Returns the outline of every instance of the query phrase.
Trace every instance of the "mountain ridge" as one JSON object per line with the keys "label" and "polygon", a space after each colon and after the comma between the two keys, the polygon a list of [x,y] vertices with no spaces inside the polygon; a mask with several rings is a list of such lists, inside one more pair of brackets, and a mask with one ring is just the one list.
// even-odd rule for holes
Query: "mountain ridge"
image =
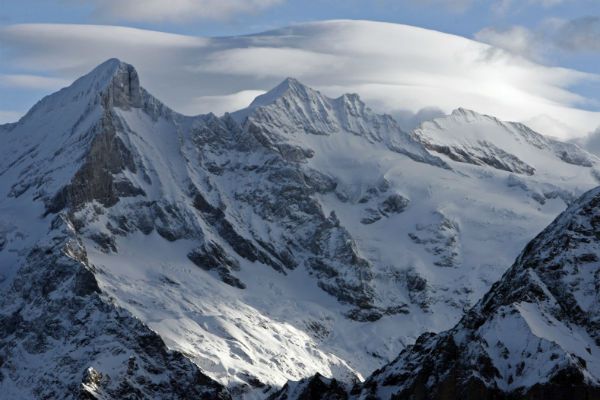
{"label": "mountain ridge", "polygon": [[[284,89],[291,86],[298,92],[263,98],[254,109],[218,117],[212,114],[188,117],[170,110],[143,89],[133,66],[111,59],[88,77],[92,84],[65,97],[76,100],[70,113],[32,113],[8,133],[10,146],[3,150],[0,174],[0,260],[5,266],[0,286],[4,294],[27,269],[27,256],[38,243],[60,230],[51,221],[63,217],[85,252],[89,271],[97,283],[101,303],[117,307],[157,333],[167,347],[178,351],[237,398],[264,398],[287,382],[317,373],[346,382],[364,377],[393,358],[424,331],[449,329],[505,269],[501,263],[511,257],[567,203],[596,182],[592,167],[566,163],[549,148],[545,149],[554,166],[525,175],[484,165],[458,162],[429,150],[413,135],[403,132],[391,117],[374,114],[355,94],[330,99],[290,78],[282,83]],[[475,264],[485,256],[483,248],[496,258],[484,267]],[[41,254],[38,274],[54,265]],[[52,279],[71,279],[74,271],[65,274]],[[93,365],[99,374],[111,375],[109,371]],[[59,308],[51,311],[61,318]]]}

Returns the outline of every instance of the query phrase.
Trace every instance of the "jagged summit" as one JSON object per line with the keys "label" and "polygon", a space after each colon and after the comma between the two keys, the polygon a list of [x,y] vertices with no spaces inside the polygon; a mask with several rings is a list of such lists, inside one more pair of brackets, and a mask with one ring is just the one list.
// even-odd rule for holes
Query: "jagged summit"
{"label": "jagged summit", "polygon": [[[44,199],[47,206],[46,212],[57,212],[67,205],[74,205],[73,199],[100,199],[97,195],[90,192],[103,192],[103,203],[108,199],[115,199],[115,193],[123,192],[113,187],[109,175],[128,166],[134,168],[121,138],[117,137],[117,131],[122,123],[118,110],[125,111],[140,108],[155,121],[160,115],[172,119],[178,116],[145,91],[140,85],[138,74],[133,66],[117,59],[109,59],[68,86],[42,99],[17,123],[9,126],[5,135],[4,151],[0,160],[0,169],[9,175],[4,177],[10,180],[12,174],[19,177],[7,188],[9,196],[17,198],[26,193],[38,199]],[[73,178],[81,184],[79,192],[66,194],[65,189],[73,186]],[[85,185],[87,193],[82,192],[83,182],[98,179],[104,177],[94,185]],[[81,165],[90,167],[86,174],[81,172]]]}
{"label": "jagged summit", "polygon": [[305,85],[295,78],[288,77],[272,89],[265,93],[255,98],[247,108],[231,113],[231,116],[236,120],[241,123],[249,116],[258,109],[262,107],[280,107],[289,108],[294,107],[303,109],[311,104],[319,104],[323,106],[329,100],[318,91]]}
{"label": "jagged summit", "polygon": [[137,72],[133,66],[114,58],[106,61],[75,81],[71,85],[45,97],[35,105],[21,120],[30,118],[35,114],[45,114],[59,110],[74,109],[69,113],[83,113],[87,109],[101,102],[107,107],[113,106],[141,106],[142,93]]}
{"label": "jagged summit", "polygon": [[304,84],[297,79],[292,77],[288,77],[272,89],[262,95],[256,97],[248,107],[233,114],[237,115],[236,119],[240,120],[248,116],[254,110],[259,107],[274,105],[278,102],[284,102],[288,105],[298,105],[298,103],[311,103],[316,104],[331,103],[333,109],[338,107],[347,109],[352,113],[358,115],[368,109],[357,93],[350,93],[344,94],[335,99],[329,98],[318,91]]}
{"label": "jagged summit", "polygon": [[269,105],[275,102],[282,97],[291,96],[296,96],[305,99],[307,99],[321,94],[319,92],[303,84],[295,78],[288,77],[275,87],[266,93],[255,98],[248,108],[252,109],[257,107]]}

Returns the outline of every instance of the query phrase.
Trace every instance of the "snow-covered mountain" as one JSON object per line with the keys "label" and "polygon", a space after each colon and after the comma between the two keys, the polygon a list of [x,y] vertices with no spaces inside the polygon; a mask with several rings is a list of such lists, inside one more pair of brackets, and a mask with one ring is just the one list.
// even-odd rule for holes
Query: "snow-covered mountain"
{"label": "snow-covered mountain", "polygon": [[426,334],[402,352],[396,360],[373,374],[356,394],[358,398],[500,399],[509,398],[563,399],[570,398],[600,399],[600,265],[598,257],[600,250],[600,189],[596,188],[582,196],[531,242],[525,248],[509,271],[491,289],[461,320],[455,327],[438,335]]}
{"label": "snow-covered mountain", "polygon": [[[463,109],[457,109],[450,116],[424,123],[413,132],[413,136],[427,148],[436,154],[440,154],[454,161],[489,167],[523,175],[558,174],[552,169],[559,161],[576,166],[592,167],[596,165],[597,158],[573,143],[562,142],[545,137],[520,123],[503,122],[494,117]],[[573,169],[564,171],[567,178]],[[561,164],[563,169],[568,166]]]}
{"label": "snow-covered mountain", "polygon": [[199,368],[181,353],[168,350],[162,338],[145,324],[104,295],[97,278],[102,272],[91,263],[73,213],[87,202],[95,201],[106,206],[112,205],[131,187],[113,177],[123,166],[129,154],[117,135],[111,110],[113,106],[130,107],[142,99],[127,95],[135,90],[135,71],[129,66],[112,60],[76,82],[72,86],[42,100],[19,123],[2,126],[2,154],[0,158],[0,291],[0,397],[8,399],[31,399],[194,398],[230,399],[227,389],[202,373]]}
{"label": "snow-covered mountain", "polygon": [[[257,99],[247,108],[219,118],[212,114],[190,117],[175,113],[143,89],[133,66],[111,59],[70,86],[40,101],[19,123],[0,126],[3,146],[0,150],[0,316],[9,328],[0,344],[0,389],[21,397],[51,393],[84,392],[110,398],[123,385],[148,397],[163,398],[175,381],[225,398],[224,384],[233,397],[263,398],[290,380],[296,381],[318,373],[347,385],[389,362],[424,332],[451,328],[506,270],[523,246],[581,193],[597,184],[599,159],[577,147],[548,139],[525,127],[463,110],[423,125],[412,133],[403,132],[391,117],[374,113],[354,94],[331,99],[291,78]],[[153,347],[147,349],[139,337],[152,336]]]}

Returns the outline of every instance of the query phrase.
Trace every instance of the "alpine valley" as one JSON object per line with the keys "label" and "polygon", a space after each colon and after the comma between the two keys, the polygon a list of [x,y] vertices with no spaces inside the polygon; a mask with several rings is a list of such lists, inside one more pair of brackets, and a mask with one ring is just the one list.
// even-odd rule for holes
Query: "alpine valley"
{"label": "alpine valley", "polygon": [[112,58],[60,91],[42,99],[17,123],[0,125],[0,393],[1,399],[513,399],[600,398],[600,189],[600,159],[576,145],[551,139],[524,126],[461,108],[405,133],[391,116],[375,114],[353,93],[332,99],[290,77],[245,108],[219,117],[213,114],[189,117],[174,112],[142,88],[135,67]]}

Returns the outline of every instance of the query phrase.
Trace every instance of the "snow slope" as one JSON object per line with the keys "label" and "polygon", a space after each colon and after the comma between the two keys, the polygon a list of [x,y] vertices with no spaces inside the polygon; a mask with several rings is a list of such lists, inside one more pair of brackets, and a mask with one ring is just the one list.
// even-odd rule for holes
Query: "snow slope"
{"label": "snow slope", "polygon": [[[175,113],[141,88],[134,67],[112,59],[65,89],[43,100],[15,125],[1,133],[9,144],[1,153],[0,243],[3,281],[0,288],[19,294],[17,282],[25,255],[52,231],[51,220],[58,214],[72,225],[104,302],[123,310],[160,335],[167,345],[190,358],[205,374],[227,386],[233,397],[262,398],[290,380],[298,380],[317,373],[347,382],[364,377],[389,361],[423,332],[447,330],[500,277],[525,243],[581,193],[596,184],[598,159],[577,147],[550,140],[519,125],[507,124],[474,113],[462,111],[423,126],[411,134],[403,132],[390,116],[374,114],[355,94],[331,99],[291,78],[258,99],[247,109],[219,118],[212,114],[188,117]],[[464,162],[436,149],[450,144],[482,162]],[[533,169],[501,168],[489,159],[528,165]],[[520,149],[525,140],[536,149],[531,153]]]}
{"label": "snow slope", "polygon": [[[73,399],[144,398],[151,399],[203,397],[227,400],[231,398],[225,388],[202,373],[198,367],[180,353],[169,351],[160,337],[145,324],[101,294],[96,276],[98,272],[88,259],[86,251],[69,212],[54,215],[56,193],[64,193],[65,185],[72,183],[94,155],[100,132],[106,132],[106,112],[109,103],[120,104],[119,90],[129,90],[129,79],[134,70],[116,60],[109,60],[68,88],[43,99],[18,123],[3,127],[0,166],[0,392],[2,398],[52,398]],[[85,190],[78,193],[70,192],[68,198],[70,206],[89,197]]]}
{"label": "snow slope", "polygon": [[357,393],[359,398],[421,398],[419,393],[427,393],[427,398],[440,399],[448,397],[470,399],[493,398],[538,398],[551,399],[574,398],[598,398],[600,394],[600,313],[598,246],[598,216],[600,212],[600,189],[593,189],[575,202],[548,227],[527,245],[514,264],[474,308],[470,310],[454,328],[438,335],[425,334],[390,364],[374,373]]}

